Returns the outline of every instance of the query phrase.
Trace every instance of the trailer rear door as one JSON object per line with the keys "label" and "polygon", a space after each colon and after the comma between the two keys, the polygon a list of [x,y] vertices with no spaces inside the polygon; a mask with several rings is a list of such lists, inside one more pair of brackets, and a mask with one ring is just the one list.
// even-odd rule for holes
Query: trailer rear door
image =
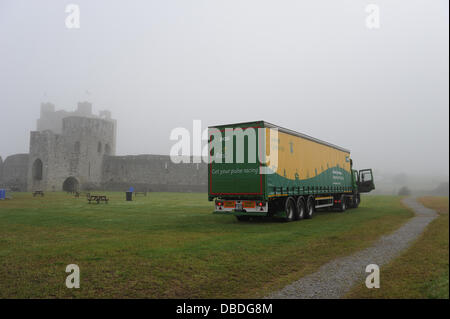
{"label": "trailer rear door", "polygon": [[[221,130],[223,134],[222,137],[222,163],[216,161],[209,164],[209,195],[212,196],[254,196],[263,195],[263,177],[260,173],[258,157],[258,137],[256,133],[256,147],[253,148],[249,147],[249,139],[252,144],[251,138],[247,136],[243,137],[243,146],[244,157],[242,162],[239,162],[237,154],[238,146],[237,140],[240,136],[233,136],[233,155],[231,163],[226,163],[224,154],[228,151],[224,145],[230,146],[230,144],[225,143],[226,139],[225,130]],[[249,150],[256,152],[255,156],[249,156]],[[214,158],[214,149],[210,155]],[[242,146],[239,151],[242,152]]]}

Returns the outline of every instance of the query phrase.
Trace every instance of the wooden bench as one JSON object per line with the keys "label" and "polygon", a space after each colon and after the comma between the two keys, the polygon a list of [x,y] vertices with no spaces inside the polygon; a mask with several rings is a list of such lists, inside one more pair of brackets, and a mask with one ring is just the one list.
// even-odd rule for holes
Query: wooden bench
{"label": "wooden bench", "polygon": [[44,192],[42,191],[34,191],[33,193],[33,197],[36,197],[34,196],[40,195],[42,198],[44,196]]}
{"label": "wooden bench", "polygon": [[106,195],[90,195],[89,193],[89,197],[86,197],[90,205],[91,201],[97,202],[98,205],[101,202],[105,202],[107,204],[109,200]]}

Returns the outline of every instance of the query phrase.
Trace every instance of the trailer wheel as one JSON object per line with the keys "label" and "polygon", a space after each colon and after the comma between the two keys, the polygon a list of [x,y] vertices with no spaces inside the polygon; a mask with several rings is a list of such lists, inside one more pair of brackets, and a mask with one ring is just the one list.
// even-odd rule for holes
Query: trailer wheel
{"label": "trailer wheel", "polygon": [[305,202],[303,197],[299,197],[297,200],[297,211],[296,218],[297,220],[301,220],[305,218],[305,214],[306,208]]}
{"label": "trailer wheel", "polygon": [[346,204],[347,200],[346,198],[343,194],[340,199],[340,204],[338,208],[339,213],[340,212],[344,212],[347,208],[347,202]]}
{"label": "trailer wheel", "polygon": [[295,201],[292,197],[288,197],[285,203],[285,210],[286,214],[285,221],[289,222],[294,220],[294,219],[296,215],[296,206]]}
{"label": "trailer wheel", "polygon": [[311,219],[313,215],[314,211],[315,200],[314,199],[312,196],[309,196],[306,203],[306,211],[305,218],[307,219]]}
{"label": "trailer wheel", "polygon": [[250,219],[250,217],[248,216],[236,216],[237,220],[240,221],[249,221]]}

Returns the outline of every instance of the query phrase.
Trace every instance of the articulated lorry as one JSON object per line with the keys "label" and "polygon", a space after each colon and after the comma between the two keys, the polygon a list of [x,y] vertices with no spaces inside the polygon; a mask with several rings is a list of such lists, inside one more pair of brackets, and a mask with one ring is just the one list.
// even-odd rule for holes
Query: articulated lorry
{"label": "articulated lorry", "polygon": [[369,192],[375,188],[371,169],[354,170],[349,150],[294,131],[277,126],[264,121],[249,122],[209,127],[208,199],[216,204],[214,213],[233,215],[241,221],[258,216],[271,216],[280,217],[288,221],[312,218],[315,210],[322,208],[332,209],[342,212],[349,208],[357,208],[361,199],[360,194]]}

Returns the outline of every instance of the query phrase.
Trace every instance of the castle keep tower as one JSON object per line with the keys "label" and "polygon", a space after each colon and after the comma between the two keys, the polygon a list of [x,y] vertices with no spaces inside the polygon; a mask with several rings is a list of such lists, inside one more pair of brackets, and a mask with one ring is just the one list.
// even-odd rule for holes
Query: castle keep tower
{"label": "castle keep tower", "polygon": [[88,102],[78,103],[78,108],[75,112],[55,111],[53,104],[47,103],[41,105],[41,117],[37,123],[37,131],[31,132],[27,183],[29,191],[36,190],[61,191],[70,191],[95,188],[101,183],[103,158],[106,155],[115,155],[116,139],[116,121],[112,119],[109,111],[101,111],[100,116],[92,115],[92,104]]}

